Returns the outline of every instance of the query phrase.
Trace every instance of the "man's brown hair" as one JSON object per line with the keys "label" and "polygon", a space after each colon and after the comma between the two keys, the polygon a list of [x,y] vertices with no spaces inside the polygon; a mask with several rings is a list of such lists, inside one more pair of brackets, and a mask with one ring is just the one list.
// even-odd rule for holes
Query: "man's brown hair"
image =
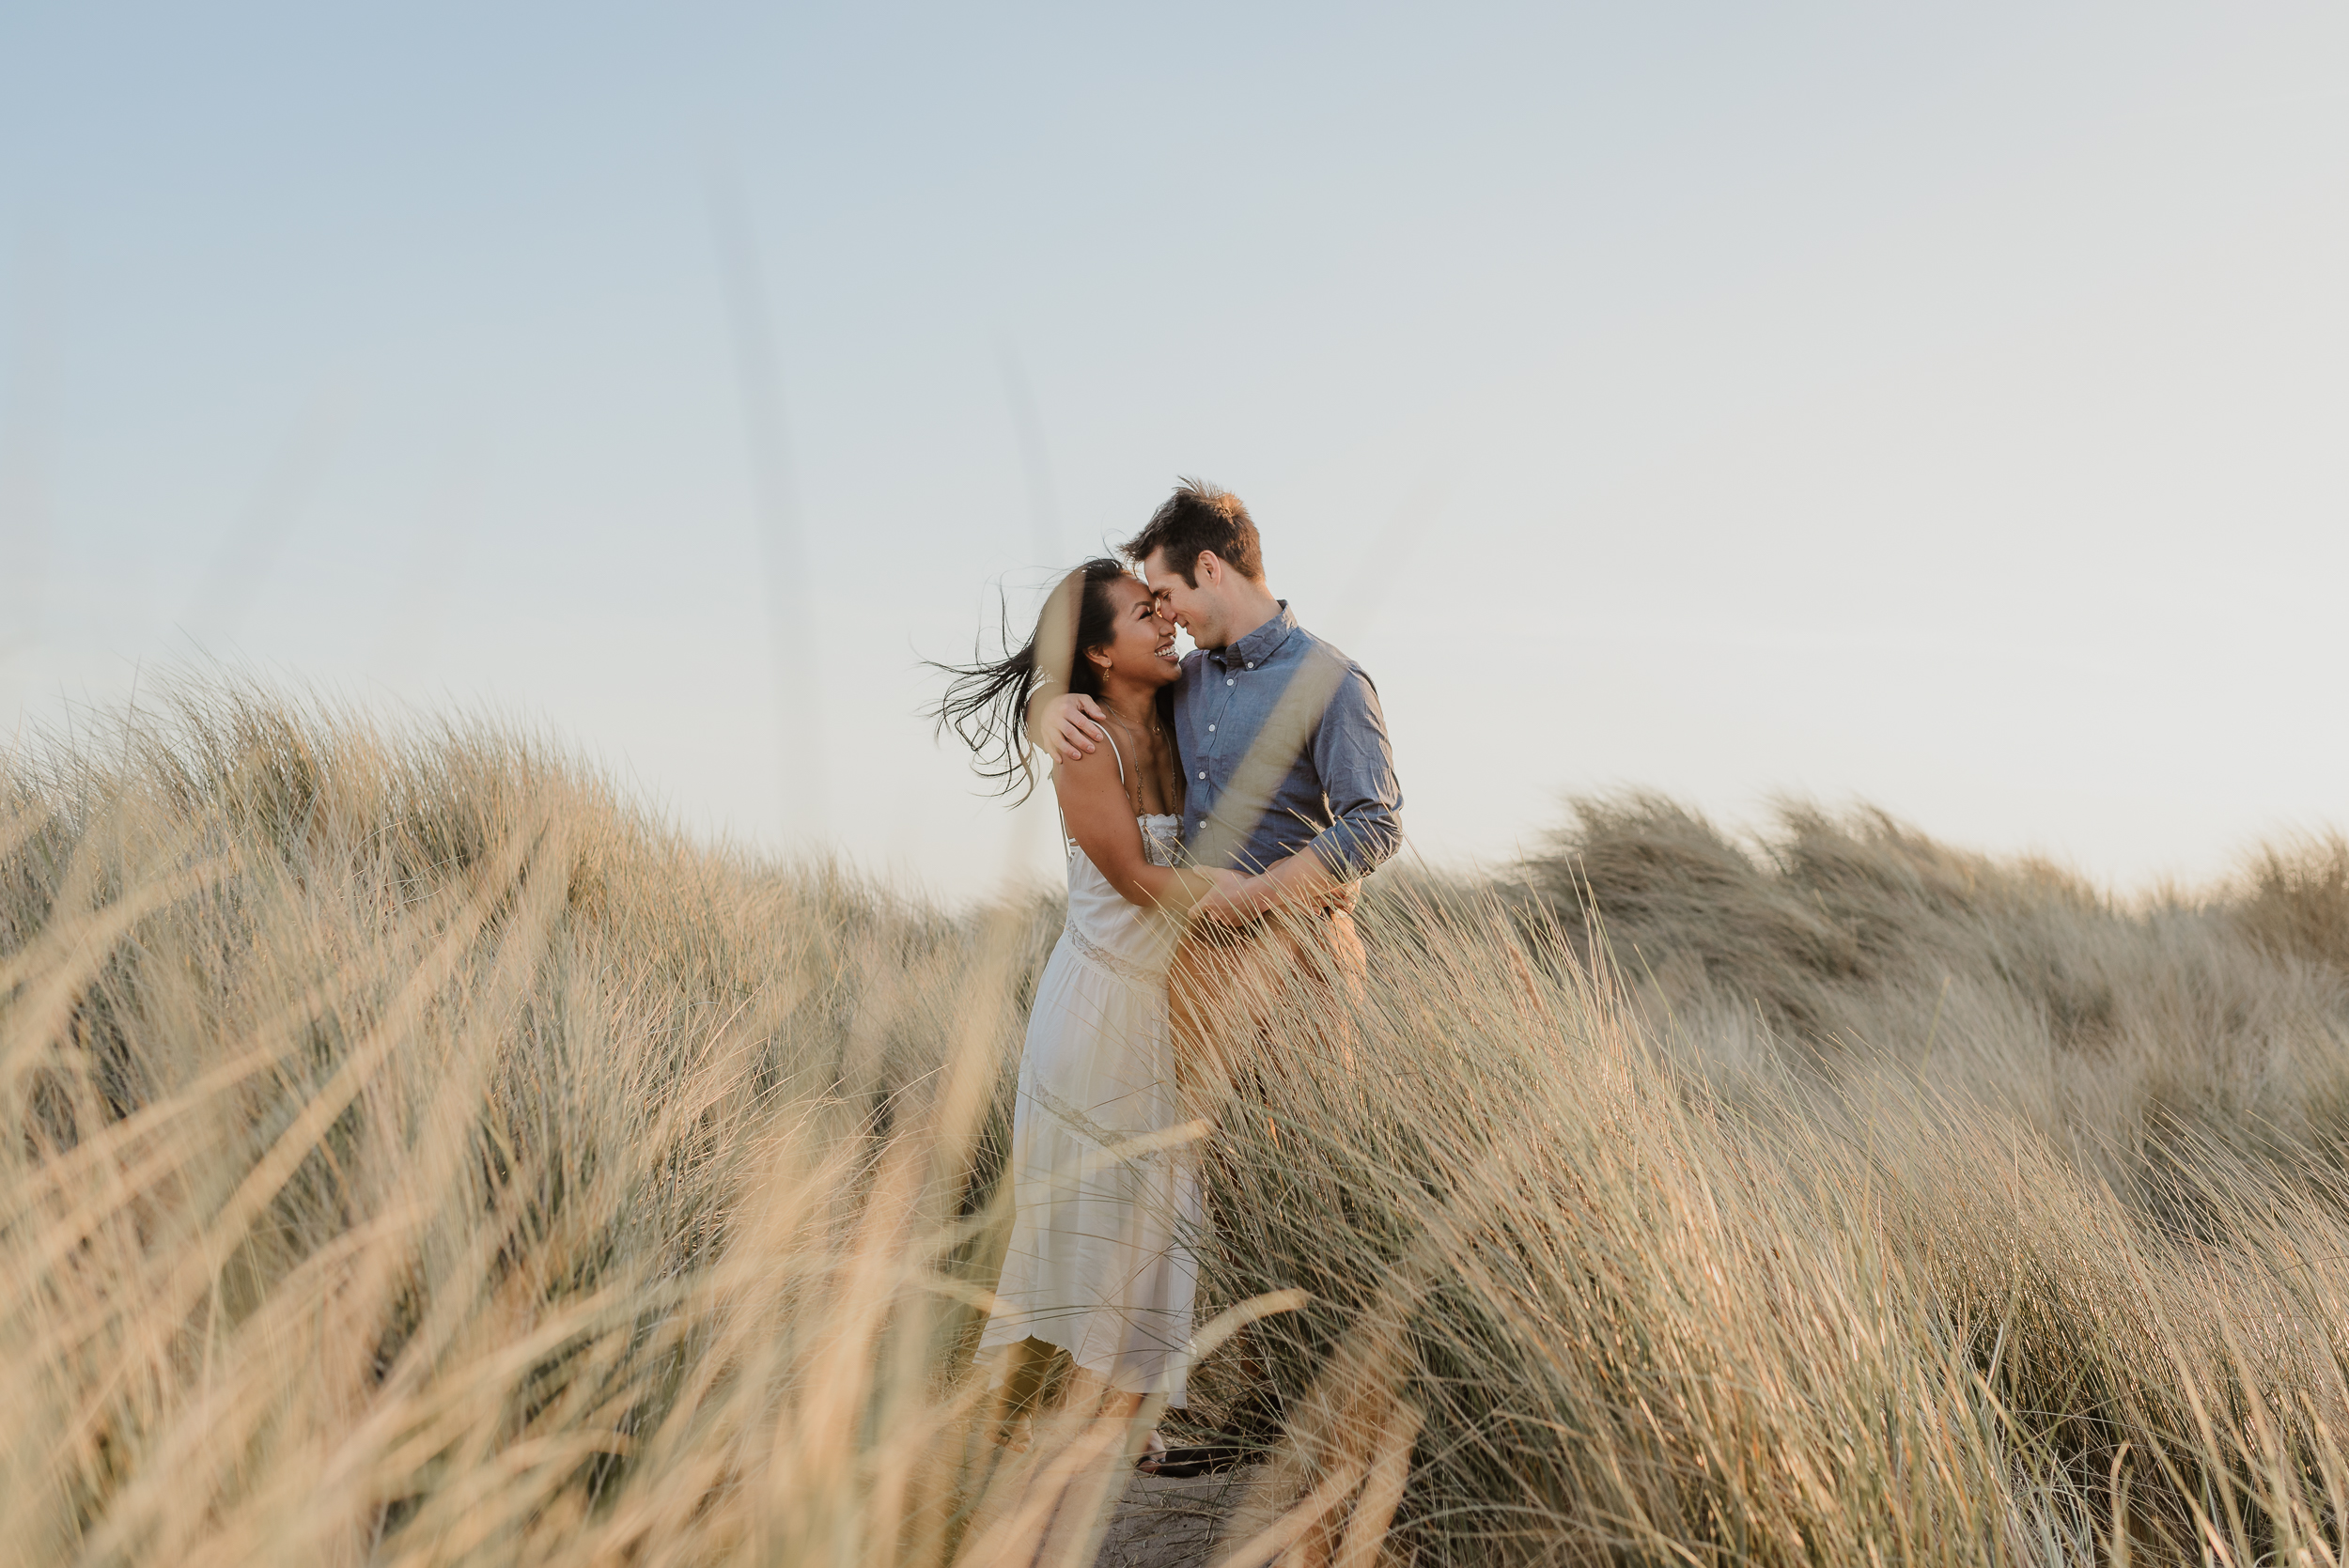
{"label": "man's brown hair", "polygon": [[1251,581],[1262,582],[1264,575],[1258,532],[1240,499],[1219,487],[1187,476],[1153,515],[1144,528],[1123,547],[1124,555],[1139,564],[1161,549],[1171,568],[1179,572],[1188,585],[1196,588],[1196,563],[1201,551],[1212,551],[1229,567]]}

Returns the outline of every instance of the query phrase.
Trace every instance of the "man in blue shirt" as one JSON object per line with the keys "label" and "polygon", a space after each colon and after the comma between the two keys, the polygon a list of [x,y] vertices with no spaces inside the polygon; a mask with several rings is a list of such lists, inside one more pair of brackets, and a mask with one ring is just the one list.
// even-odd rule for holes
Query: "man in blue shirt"
{"label": "man in blue shirt", "polygon": [[[1267,585],[1257,529],[1238,498],[1212,486],[1186,479],[1125,550],[1172,618],[1186,629],[1195,643],[1173,698],[1173,737],[1185,784],[1184,840],[1193,862],[1243,874],[1196,907],[1195,915],[1226,928],[1229,943],[1263,932],[1267,914],[1285,909],[1325,928],[1330,955],[1343,970],[1360,972],[1361,948],[1350,920],[1358,882],[1400,847],[1400,791],[1377,690],[1359,664],[1300,626],[1296,615]],[[1089,698],[1063,694],[1038,706],[1034,733],[1070,760],[1093,749],[1100,713]]]}

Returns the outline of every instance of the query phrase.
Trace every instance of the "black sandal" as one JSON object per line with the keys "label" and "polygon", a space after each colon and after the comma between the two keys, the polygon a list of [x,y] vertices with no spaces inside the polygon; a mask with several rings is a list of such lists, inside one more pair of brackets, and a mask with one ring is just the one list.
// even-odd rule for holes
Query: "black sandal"
{"label": "black sandal", "polygon": [[1152,1473],[1165,1478],[1185,1479],[1229,1470],[1247,1461],[1252,1450],[1236,1441],[1173,1448],[1165,1452]]}

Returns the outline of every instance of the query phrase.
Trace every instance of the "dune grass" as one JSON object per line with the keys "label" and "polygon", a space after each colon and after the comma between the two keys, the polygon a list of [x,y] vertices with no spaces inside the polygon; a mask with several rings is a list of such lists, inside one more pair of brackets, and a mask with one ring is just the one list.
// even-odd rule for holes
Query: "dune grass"
{"label": "dune grass", "polygon": [[[1036,1506],[1038,1476],[1108,1478],[1103,1434],[1076,1421],[1002,1450],[967,1353],[993,1239],[1008,1069],[1060,910],[1034,897],[949,917],[823,866],[778,867],[678,838],[545,743],[494,728],[394,731],[241,690],[190,688],[168,706],[9,754],[0,776],[0,1560],[29,1563],[1025,1563],[1082,1548]],[[1364,907],[1373,973],[1359,998],[1300,987],[1191,1083],[1215,1219],[1202,1312],[1258,1315],[1200,1367],[1193,1430],[1283,1417],[1225,1549],[1253,1562],[2336,1562],[2348,1495],[2349,846],[2283,846],[2211,896],[2119,905],[2045,867],[1956,855],[1879,819],[1790,811],[1766,843],[1739,843],[1664,801],[1588,802],[1552,851],[1496,883],[1392,880]]]}

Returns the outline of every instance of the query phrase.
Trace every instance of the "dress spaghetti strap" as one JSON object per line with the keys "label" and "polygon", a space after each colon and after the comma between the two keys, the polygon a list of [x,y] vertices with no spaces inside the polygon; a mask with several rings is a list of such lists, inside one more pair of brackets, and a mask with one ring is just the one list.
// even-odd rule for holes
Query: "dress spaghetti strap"
{"label": "dress spaghetti strap", "polygon": [[[1121,790],[1125,783],[1122,754],[1105,725],[1097,725],[1102,737],[1111,746],[1117,768]],[[1067,849],[1072,852],[1076,849],[1075,842],[1066,830],[1065,813],[1061,812],[1056,801],[1055,810],[1061,823],[1061,835]]]}

